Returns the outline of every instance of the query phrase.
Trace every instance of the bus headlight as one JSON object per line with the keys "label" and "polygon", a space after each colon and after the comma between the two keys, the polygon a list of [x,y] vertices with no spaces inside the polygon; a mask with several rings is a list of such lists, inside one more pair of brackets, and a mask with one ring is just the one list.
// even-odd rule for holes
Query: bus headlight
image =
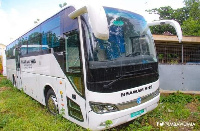
{"label": "bus headlight", "polygon": [[118,111],[118,108],[114,105],[110,104],[96,103],[90,102],[90,106],[92,110],[96,113],[100,114],[112,112]]}

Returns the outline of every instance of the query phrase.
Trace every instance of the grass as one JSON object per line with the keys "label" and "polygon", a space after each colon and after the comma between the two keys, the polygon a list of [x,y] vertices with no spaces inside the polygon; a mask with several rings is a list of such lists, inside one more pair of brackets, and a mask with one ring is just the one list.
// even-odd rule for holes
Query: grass
{"label": "grass", "polygon": [[5,79],[2,79],[0,83],[0,130],[10,131],[12,130],[16,131],[27,130],[31,131],[40,130],[48,131],[53,130],[66,130],[64,131],[72,130],[79,131],[84,129],[58,115],[59,116],[54,116],[48,113],[45,107],[21,91],[13,87],[11,82]]}
{"label": "grass", "polygon": [[[199,131],[200,129],[200,108],[199,110],[200,102],[200,96],[192,95],[188,95],[179,92],[175,93],[174,93],[167,96],[161,95],[159,106],[154,110],[152,112],[148,113],[143,116],[138,118],[130,123],[128,123],[117,128],[123,131],[123,130],[130,131],[150,131],[155,130],[159,131],[161,130],[168,131],[168,130],[172,131],[183,130],[181,131],[190,130]],[[162,123],[164,123],[163,127]],[[195,123],[194,124],[194,125],[191,124]],[[182,123],[183,125],[180,124]],[[176,125],[179,124],[181,125]]]}
{"label": "grass", "polygon": [[[15,131],[22,130],[34,131],[37,130],[46,130],[50,131],[59,130],[72,131],[70,130],[77,131],[81,131],[87,130],[63,118],[59,114],[58,116],[54,116],[49,113],[46,108],[36,101],[21,91],[13,87],[11,82],[4,78],[0,80],[0,130],[6,131],[15,130]],[[140,131],[163,130],[200,130],[200,96],[194,95],[188,95],[178,92],[173,94],[167,95],[161,95],[159,106],[154,110],[130,122],[108,130],[115,131],[136,131],[134,130]],[[196,125],[188,126],[170,126],[169,123],[193,123]],[[160,127],[160,123],[164,123],[164,125]]]}

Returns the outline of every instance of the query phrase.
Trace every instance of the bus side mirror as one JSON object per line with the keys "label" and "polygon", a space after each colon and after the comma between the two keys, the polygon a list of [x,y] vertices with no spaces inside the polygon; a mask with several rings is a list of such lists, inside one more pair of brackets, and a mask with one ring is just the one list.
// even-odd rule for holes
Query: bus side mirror
{"label": "bus side mirror", "polygon": [[148,26],[162,25],[167,24],[168,24],[174,27],[176,31],[178,38],[180,44],[182,40],[182,31],[180,25],[177,21],[173,20],[159,20],[161,21],[156,21],[149,23],[148,22]]}
{"label": "bus side mirror", "polygon": [[96,2],[90,1],[88,5],[74,11],[68,15],[71,19],[74,19],[79,16],[85,13],[88,13],[89,19],[90,17],[91,27],[93,32],[95,37],[96,37],[103,40],[108,40],[109,36],[109,32],[107,19],[106,14],[104,9],[100,4]]}

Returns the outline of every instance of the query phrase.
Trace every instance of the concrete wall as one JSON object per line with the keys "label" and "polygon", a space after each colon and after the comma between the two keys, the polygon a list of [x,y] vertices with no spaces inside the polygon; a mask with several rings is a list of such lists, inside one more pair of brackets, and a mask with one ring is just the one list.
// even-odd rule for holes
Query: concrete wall
{"label": "concrete wall", "polygon": [[177,91],[177,90],[184,91],[200,91],[200,65],[159,65],[160,83],[160,88],[164,90],[168,90]]}

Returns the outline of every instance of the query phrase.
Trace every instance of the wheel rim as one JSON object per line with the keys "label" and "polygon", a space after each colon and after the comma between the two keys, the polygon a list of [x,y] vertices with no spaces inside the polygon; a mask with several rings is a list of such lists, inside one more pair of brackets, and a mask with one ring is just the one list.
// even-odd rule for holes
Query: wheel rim
{"label": "wheel rim", "polygon": [[51,95],[48,100],[48,108],[51,113],[55,115],[56,114],[58,113],[58,105],[56,96],[52,95]]}

